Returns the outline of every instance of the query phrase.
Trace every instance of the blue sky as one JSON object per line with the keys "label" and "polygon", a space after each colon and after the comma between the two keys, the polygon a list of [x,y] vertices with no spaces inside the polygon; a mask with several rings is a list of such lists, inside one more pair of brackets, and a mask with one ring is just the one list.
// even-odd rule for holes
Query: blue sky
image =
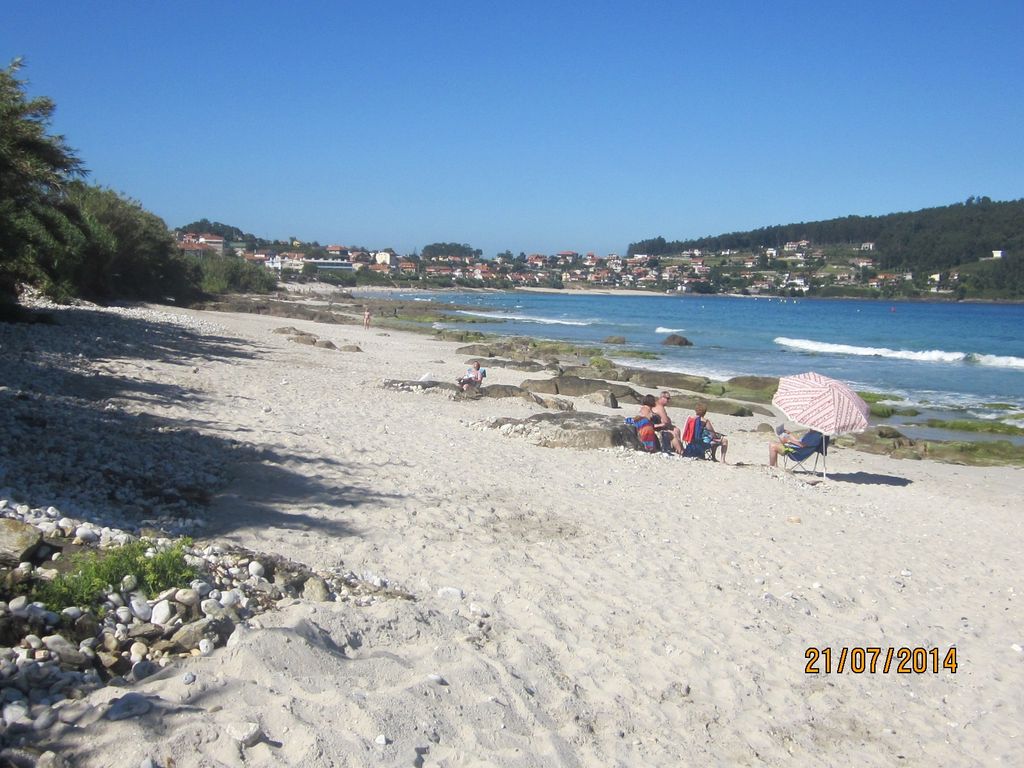
{"label": "blue sky", "polygon": [[24,55],[30,94],[51,96],[58,104],[53,130],[66,136],[91,171],[90,180],[135,198],[174,227],[206,216],[267,238],[288,237],[409,252],[435,241],[467,242],[491,256],[500,251],[623,253],[630,242],[659,235],[680,239],[853,214],[875,215],[959,202],[974,194],[1004,200],[1024,198],[1024,58],[1020,46],[1024,9],[1021,0],[974,2],[594,2],[579,4],[540,2],[299,2],[34,2],[6,3],[0,28],[0,65]]}

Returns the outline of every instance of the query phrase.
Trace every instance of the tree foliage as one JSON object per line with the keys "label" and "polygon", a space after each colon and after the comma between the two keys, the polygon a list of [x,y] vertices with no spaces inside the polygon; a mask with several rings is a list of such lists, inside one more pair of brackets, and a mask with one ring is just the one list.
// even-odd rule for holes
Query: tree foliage
{"label": "tree foliage", "polygon": [[0,72],[0,301],[12,299],[18,280],[41,281],[53,276],[47,273],[60,269],[82,234],[77,212],[66,200],[66,188],[70,181],[85,174],[83,164],[62,136],[46,133],[56,105],[49,99],[44,97],[29,99],[25,92],[25,82],[17,77],[22,61],[16,60]]}
{"label": "tree foliage", "polygon": [[762,248],[782,248],[785,243],[808,240],[817,245],[875,243],[875,254],[884,269],[942,269],[990,256],[992,250],[1003,250],[1011,254],[1024,253],[1024,200],[995,202],[986,197],[970,197],[963,203],[911,212],[872,217],[851,216],[823,221],[781,225],[696,239],[670,242],[660,236],[630,244],[629,254],[670,255],[693,249],[719,251],[728,249],[756,251]]}
{"label": "tree foliage", "polygon": [[[19,281],[36,285],[58,300],[78,296],[101,301],[117,298],[186,301],[199,296],[203,290],[270,291],[276,283],[275,275],[230,257],[202,261],[182,257],[165,223],[137,202],[111,190],[83,183],[84,166],[62,136],[47,133],[54,109],[51,99],[28,97],[18,73],[22,64],[17,60],[0,72],[0,309],[13,305]],[[204,230],[215,229],[226,225],[212,224]]]}
{"label": "tree foliage", "polygon": [[480,258],[483,254],[482,250],[478,249],[473,249],[469,244],[447,243],[433,243],[423,247],[421,254],[421,258],[425,260],[431,260],[446,256],[452,256],[462,258]]}
{"label": "tree foliage", "polygon": [[219,222],[212,222],[208,219],[204,218],[185,225],[179,229],[186,232],[194,232],[200,234],[212,234],[222,237],[227,241],[243,242],[255,244],[263,244],[264,242],[251,233],[245,233],[240,228]]}

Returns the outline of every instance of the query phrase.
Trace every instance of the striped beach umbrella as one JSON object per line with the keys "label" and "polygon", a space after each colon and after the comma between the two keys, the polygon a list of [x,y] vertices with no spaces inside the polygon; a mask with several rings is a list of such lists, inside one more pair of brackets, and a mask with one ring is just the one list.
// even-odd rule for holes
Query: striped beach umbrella
{"label": "striped beach umbrella", "polygon": [[813,372],[781,377],[778,389],[772,401],[789,419],[825,435],[831,435],[862,431],[867,428],[869,408],[866,402],[844,383]]}

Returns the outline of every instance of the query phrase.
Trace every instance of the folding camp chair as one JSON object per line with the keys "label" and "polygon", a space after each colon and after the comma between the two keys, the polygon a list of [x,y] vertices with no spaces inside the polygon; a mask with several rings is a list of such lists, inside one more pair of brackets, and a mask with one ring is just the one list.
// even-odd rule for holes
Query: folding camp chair
{"label": "folding camp chair", "polygon": [[[807,472],[815,473],[820,456],[823,468],[822,473],[823,479],[827,479],[827,468],[826,461],[829,437],[815,430],[811,430],[800,439],[803,447],[791,447],[779,453],[783,458],[783,468],[788,471],[795,472],[798,467]],[[813,455],[815,460],[812,470],[808,470],[804,463]]]}
{"label": "folding camp chair", "polygon": [[705,431],[703,419],[698,416],[690,416],[683,431],[684,438],[688,436],[692,439],[684,444],[683,456],[706,460],[712,459],[716,446],[708,439],[710,435]]}

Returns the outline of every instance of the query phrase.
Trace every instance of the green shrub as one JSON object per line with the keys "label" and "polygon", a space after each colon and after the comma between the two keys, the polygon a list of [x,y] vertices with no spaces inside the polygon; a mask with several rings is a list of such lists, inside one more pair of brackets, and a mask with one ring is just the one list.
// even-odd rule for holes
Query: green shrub
{"label": "green shrub", "polygon": [[185,549],[192,543],[188,540],[182,540],[150,557],[145,554],[154,545],[141,541],[133,542],[117,548],[82,551],[72,556],[70,569],[50,582],[39,584],[34,597],[56,611],[68,606],[88,606],[99,603],[110,587],[117,589],[125,576],[134,575],[138,581],[138,587],[148,595],[154,595],[173,586],[184,587],[197,576],[197,570],[184,561]]}
{"label": "green shrub", "polygon": [[203,291],[212,294],[239,293],[269,293],[277,288],[277,277],[272,271],[263,266],[248,263],[241,259],[233,257],[212,257],[196,261],[201,272],[200,285]]}

